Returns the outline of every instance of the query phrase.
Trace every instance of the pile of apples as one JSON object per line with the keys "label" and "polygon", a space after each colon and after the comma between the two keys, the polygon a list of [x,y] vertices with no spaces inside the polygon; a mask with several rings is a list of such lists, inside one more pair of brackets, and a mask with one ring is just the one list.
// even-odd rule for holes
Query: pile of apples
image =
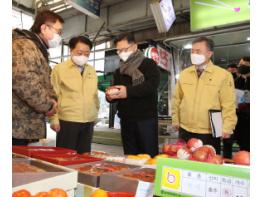
{"label": "pile of apples", "polygon": [[[179,139],[176,143],[170,144],[165,144],[163,147],[163,153],[168,154],[170,158],[175,158],[187,160],[191,160],[195,161],[211,163],[216,164],[222,164],[224,163],[224,159],[221,155],[217,155],[215,150],[213,146],[209,145],[204,145],[202,141],[199,139],[195,138],[191,138],[186,142],[183,140]],[[249,156],[249,152],[244,151],[240,151],[236,153],[235,154],[232,161],[236,164],[243,165],[248,165],[250,164],[249,160],[250,154]]]}

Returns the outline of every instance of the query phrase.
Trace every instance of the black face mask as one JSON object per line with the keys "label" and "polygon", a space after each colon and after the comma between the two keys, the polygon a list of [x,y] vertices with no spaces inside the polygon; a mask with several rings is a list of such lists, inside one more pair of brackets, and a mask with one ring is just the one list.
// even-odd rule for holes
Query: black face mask
{"label": "black face mask", "polygon": [[242,65],[241,64],[238,68],[238,72],[241,74],[246,74],[250,73],[250,66]]}

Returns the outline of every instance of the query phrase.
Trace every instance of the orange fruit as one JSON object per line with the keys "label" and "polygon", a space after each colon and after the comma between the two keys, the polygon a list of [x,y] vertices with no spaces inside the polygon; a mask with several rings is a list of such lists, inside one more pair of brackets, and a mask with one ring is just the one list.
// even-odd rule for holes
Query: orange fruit
{"label": "orange fruit", "polygon": [[155,158],[151,158],[153,159],[150,159],[145,163],[151,165],[155,165],[157,161],[157,159]]}
{"label": "orange fruit", "polygon": [[151,159],[151,156],[147,154],[138,154],[137,156],[141,158],[142,159],[148,159],[146,160]]}
{"label": "orange fruit", "polygon": [[108,197],[108,195],[106,191],[101,189],[97,189],[92,195],[92,197]]}
{"label": "orange fruit", "polygon": [[51,189],[48,193],[47,197],[68,197],[67,193],[63,190],[58,188],[53,188],[55,189]]}
{"label": "orange fruit", "polygon": [[38,192],[37,194],[32,197],[48,197],[48,192]]}
{"label": "orange fruit", "polygon": [[31,193],[28,191],[24,189],[20,190],[19,190],[13,193],[12,196],[13,197],[31,197]]}

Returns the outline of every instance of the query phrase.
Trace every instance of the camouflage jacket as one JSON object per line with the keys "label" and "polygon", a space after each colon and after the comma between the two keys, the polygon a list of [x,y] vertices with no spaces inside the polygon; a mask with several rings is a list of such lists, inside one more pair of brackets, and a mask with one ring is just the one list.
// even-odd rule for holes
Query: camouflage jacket
{"label": "camouflage jacket", "polygon": [[52,105],[51,99],[56,99],[55,93],[52,87],[50,80],[51,68],[49,67],[47,57],[48,53],[45,44],[35,35],[29,31],[13,30],[12,55],[12,125],[13,123],[12,132],[12,137],[20,139],[38,139],[45,138],[46,132],[45,113],[51,109]]}

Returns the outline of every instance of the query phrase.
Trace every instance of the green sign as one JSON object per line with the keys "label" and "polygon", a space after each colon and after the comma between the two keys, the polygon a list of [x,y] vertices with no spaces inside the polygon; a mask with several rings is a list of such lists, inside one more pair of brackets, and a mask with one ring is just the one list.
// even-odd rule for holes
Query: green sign
{"label": "green sign", "polygon": [[250,20],[250,0],[190,0],[190,4],[191,26],[191,31],[195,31],[210,28],[217,26],[221,26],[230,24],[234,24],[244,22]]}
{"label": "green sign", "polygon": [[165,158],[159,158],[157,164],[157,168],[155,182],[154,194],[158,196],[171,197],[191,197],[198,196],[202,197],[221,196],[227,196],[232,197],[240,196],[245,197],[249,196],[250,172],[250,167],[245,167],[230,165],[218,165],[205,163],[186,160],[182,160]]}

